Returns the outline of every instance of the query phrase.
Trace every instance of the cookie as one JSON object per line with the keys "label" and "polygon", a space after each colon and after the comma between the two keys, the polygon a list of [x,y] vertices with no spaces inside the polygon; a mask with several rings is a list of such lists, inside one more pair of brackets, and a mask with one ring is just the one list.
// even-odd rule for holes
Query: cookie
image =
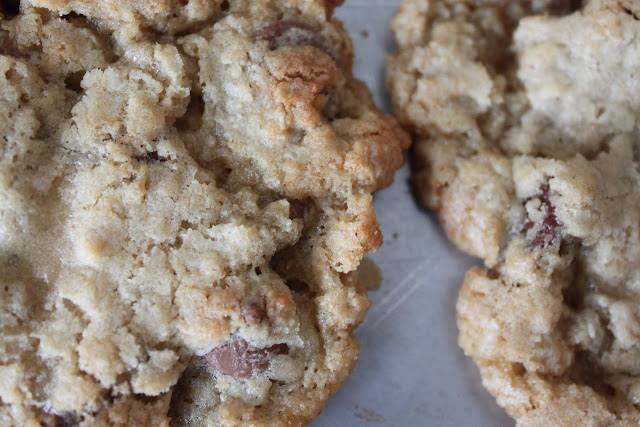
{"label": "cookie", "polygon": [[383,240],[371,204],[371,192],[390,184],[409,140],[393,118],[380,114],[364,84],[351,76],[352,45],[344,29],[331,15],[337,1],[308,0],[298,2],[242,0],[109,2],[78,0],[2,1],[0,21],[0,422],[1,426],[298,425],[311,421],[354,367],[359,352],[352,330],[361,322],[370,302],[355,272],[363,254],[379,247]]}
{"label": "cookie", "polygon": [[400,49],[388,58],[386,79],[397,116],[415,133],[412,182],[419,203],[435,211],[448,237],[461,249],[484,260],[484,268],[474,267],[466,274],[457,304],[459,343],[480,369],[483,383],[519,425],[637,425],[640,419],[640,97],[638,90],[640,58],[640,5],[633,1],[592,0],[582,3],[574,1],[444,1],[404,0],[391,25]]}

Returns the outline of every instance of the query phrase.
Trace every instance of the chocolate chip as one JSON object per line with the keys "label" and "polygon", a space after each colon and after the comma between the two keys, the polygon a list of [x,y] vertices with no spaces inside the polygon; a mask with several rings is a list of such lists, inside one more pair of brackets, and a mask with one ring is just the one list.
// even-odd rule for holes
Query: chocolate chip
{"label": "chocolate chip", "polygon": [[167,158],[159,155],[157,151],[152,151],[140,155],[136,157],[136,160],[140,162],[150,163],[155,161],[164,162],[168,159]]}
{"label": "chocolate chip", "polygon": [[289,346],[285,343],[278,343],[266,348],[265,350],[267,350],[270,354],[275,355],[288,354],[289,350]]}
{"label": "chocolate chip", "polygon": [[253,36],[256,41],[263,40],[273,41],[293,29],[301,30],[302,31],[312,33],[314,32],[313,28],[307,24],[295,21],[279,21],[261,29]]}
{"label": "chocolate chip", "polygon": [[[540,187],[540,192],[536,197],[540,200],[542,205],[546,208],[546,213],[541,224],[531,242],[532,247],[543,247],[555,244],[562,238],[559,235],[558,228],[562,225],[554,213],[555,211],[555,206],[549,201],[549,195],[550,187],[548,183],[543,183]],[[531,220],[527,218],[522,231],[525,232],[531,229],[535,225]]]}
{"label": "chocolate chip", "polygon": [[556,230],[561,224],[553,213],[548,213],[543,220],[542,224],[538,230],[532,242],[534,246],[542,247],[553,244],[557,242],[558,236]]}
{"label": "chocolate chip", "polygon": [[261,324],[266,317],[266,315],[264,311],[257,303],[253,303],[247,307],[242,314],[244,322],[249,326]]}
{"label": "chocolate chip", "polygon": [[534,225],[533,221],[527,218],[521,230],[522,233],[525,233],[533,227]]}
{"label": "chocolate chip", "polygon": [[270,49],[275,49],[284,46],[304,46],[306,45],[313,46],[325,52],[328,51],[327,43],[310,25],[296,21],[280,21],[263,28],[254,34],[254,40],[259,41],[264,40],[269,41],[269,45]]}
{"label": "chocolate chip", "polygon": [[242,378],[246,378],[250,377],[255,373],[263,372],[269,366],[270,360],[273,356],[281,354],[287,354],[289,350],[287,344],[283,343],[278,344],[265,348],[257,348],[252,346],[245,340],[241,338],[236,338],[221,346],[214,349],[205,356],[206,360],[211,367],[226,375]]}
{"label": "chocolate chip", "polygon": [[58,412],[51,411],[47,416],[47,418],[40,424],[44,427],[72,427],[77,426],[79,422],[78,417],[75,413],[71,411],[63,412],[58,413]]}
{"label": "chocolate chip", "polygon": [[546,183],[541,184],[540,189],[541,192],[538,196],[543,203],[547,205],[551,204],[550,203],[549,196],[550,187],[547,181]]}

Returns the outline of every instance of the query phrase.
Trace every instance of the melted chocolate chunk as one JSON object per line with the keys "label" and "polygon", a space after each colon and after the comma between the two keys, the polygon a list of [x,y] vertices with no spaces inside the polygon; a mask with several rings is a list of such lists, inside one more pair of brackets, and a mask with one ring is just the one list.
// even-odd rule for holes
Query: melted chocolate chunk
{"label": "melted chocolate chunk", "polygon": [[265,319],[266,315],[263,309],[257,304],[253,303],[247,307],[244,311],[242,315],[245,322],[249,326],[261,324]]}
{"label": "melted chocolate chunk", "polygon": [[559,237],[556,232],[556,229],[561,225],[556,216],[552,213],[548,213],[545,217],[541,226],[538,230],[532,242],[532,245],[542,247],[556,243]]}
{"label": "melted chocolate chunk", "polygon": [[236,338],[221,346],[214,349],[204,357],[211,367],[226,375],[242,378],[246,378],[250,377],[256,373],[262,372],[268,368],[271,358],[276,355],[287,354],[289,350],[288,345],[284,343],[276,344],[266,348],[258,348],[251,346],[248,342],[241,338]]}
{"label": "melted chocolate chunk", "polygon": [[[535,196],[541,201],[542,206],[546,207],[546,214],[531,243],[532,247],[545,247],[557,243],[561,237],[557,229],[562,225],[555,215],[555,206],[549,201],[549,195],[550,187],[548,183],[543,183],[540,187],[541,194]],[[528,218],[523,228],[525,232],[532,228],[535,224]]]}

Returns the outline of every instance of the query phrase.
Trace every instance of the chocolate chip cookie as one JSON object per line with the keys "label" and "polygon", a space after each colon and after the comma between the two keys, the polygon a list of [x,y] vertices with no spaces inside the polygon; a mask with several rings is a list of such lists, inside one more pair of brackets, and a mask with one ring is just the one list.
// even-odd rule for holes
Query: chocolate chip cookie
{"label": "chocolate chip cookie", "polygon": [[200,425],[299,425],[312,420],[355,365],[359,349],[351,330],[361,322],[370,302],[355,272],[363,255],[383,243],[371,202],[371,192],[390,184],[409,140],[394,119],[380,114],[364,84],[351,76],[352,44],[332,12],[340,1],[194,0],[176,1],[2,0],[0,8],[0,424],[18,426],[116,425],[121,426]]}
{"label": "chocolate chip cookie", "polygon": [[466,274],[457,305],[459,343],[480,369],[484,384],[519,425],[636,425],[640,420],[640,75],[640,4],[636,1],[449,1],[404,0],[391,25],[400,49],[388,59],[386,77],[396,114],[415,134],[413,185],[419,203],[435,211],[446,233],[460,248],[483,259],[485,268],[473,268]]}

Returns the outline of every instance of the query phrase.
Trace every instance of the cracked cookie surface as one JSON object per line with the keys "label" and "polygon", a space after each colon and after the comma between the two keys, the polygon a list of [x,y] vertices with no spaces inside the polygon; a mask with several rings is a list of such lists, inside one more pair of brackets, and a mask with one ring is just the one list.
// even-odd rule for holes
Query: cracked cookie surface
{"label": "cracked cookie surface", "polygon": [[337,1],[306,0],[301,2],[240,0],[103,2],[80,0],[26,0],[0,3],[0,400],[0,424],[20,426],[101,425],[299,425],[312,420],[355,365],[359,347],[351,332],[361,321],[370,303],[355,271],[363,255],[383,243],[371,203],[371,192],[390,184],[409,140],[393,118],[381,115],[365,86],[351,76],[352,44],[339,22],[330,17]]}
{"label": "cracked cookie surface", "polygon": [[635,1],[448,1],[404,0],[391,25],[400,49],[387,60],[387,82],[397,116],[415,135],[413,181],[415,195],[423,206],[435,210],[447,235],[458,247],[484,260],[485,268],[473,268],[466,274],[457,305],[459,344],[479,367],[484,385],[519,425],[636,425],[640,420],[640,106],[638,68],[640,64],[640,9]]}

